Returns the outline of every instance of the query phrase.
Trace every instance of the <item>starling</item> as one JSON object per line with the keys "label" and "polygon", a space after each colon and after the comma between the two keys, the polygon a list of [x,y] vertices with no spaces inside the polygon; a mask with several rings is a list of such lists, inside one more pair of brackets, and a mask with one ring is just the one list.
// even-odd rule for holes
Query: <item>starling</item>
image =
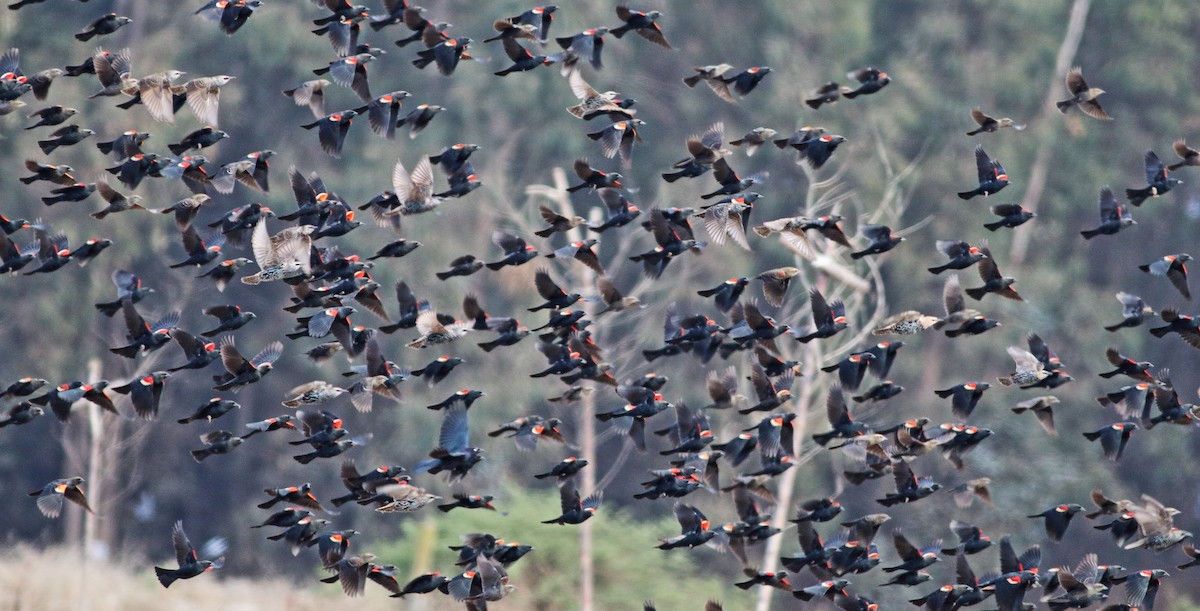
{"label": "starling", "polygon": [[872,335],[878,336],[891,334],[904,335],[913,335],[942,323],[943,320],[935,316],[927,315],[915,310],[908,310],[894,315],[883,321],[880,326],[872,331]]}
{"label": "starling", "polygon": [[1066,88],[1072,96],[1067,100],[1056,102],[1056,107],[1065,114],[1072,106],[1076,106],[1087,115],[1100,120],[1112,120],[1111,116],[1101,107],[1097,100],[1098,96],[1106,92],[1102,89],[1088,86],[1082,75],[1081,67],[1075,66],[1068,71],[1065,78]]}
{"label": "starling", "polygon": [[1051,372],[1046,370],[1044,364],[1031,353],[1016,347],[1011,346],[1006,349],[1010,357],[1015,361],[1015,371],[1007,376],[998,378],[999,382],[1004,386],[1016,385],[1021,386],[1032,384],[1050,376]]}

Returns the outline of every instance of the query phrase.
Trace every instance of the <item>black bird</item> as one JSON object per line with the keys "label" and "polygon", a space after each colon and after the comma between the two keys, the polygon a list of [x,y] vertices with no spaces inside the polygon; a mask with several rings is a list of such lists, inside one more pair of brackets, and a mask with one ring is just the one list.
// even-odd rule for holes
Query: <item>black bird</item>
{"label": "black bird", "polygon": [[89,137],[93,136],[96,132],[90,129],[82,128],[77,125],[72,124],[61,128],[51,133],[50,138],[36,142],[44,154],[49,154],[61,146],[70,146],[76,144]]}
{"label": "black bird", "polygon": [[1044,518],[1047,536],[1052,540],[1056,542],[1061,541],[1070,522],[1074,515],[1084,510],[1083,507],[1077,504],[1062,504],[1051,508],[1041,513],[1026,516],[1029,518]]}
{"label": "black bird", "polygon": [[83,30],[75,35],[75,38],[80,41],[87,41],[96,36],[111,34],[121,27],[132,22],[131,18],[125,16],[121,16],[116,13],[108,13],[96,19],[92,22]]}
{"label": "black bird", "polygon": [[438,446],[430,454],[430,458],[418,462],[411,470],[415,473],[428,472],[434,475],[445,470],[452,482],[461,480],[473,466],[483,458],[481,449],[469,445],[468,411],[465,407],[454,406],[448,409],[439,434]]}
{"label": "black bird", "polygon": [[964,420],[968,418],[977,405],[984,392],[990,388],[990,384],[982,382],[970,382],[956,385],[946,389],[934,390],[938,397],[945,398],[952,398],[951,405],[953,414],[957,417]]}
{"label": "black bird", "polygon": [[1014,228],[1037,216],[1036,213],[1026,210],[1019,204],[1001,204],[990,207],[990,211],[992,214],[1000,217],[997,221],[989,223],[985,223],[984,227],[991,231],[995,231],[1001,227]]}
{"label": "black bird", "polygon": [[879,70],[873,67],[867,67],[848,73],[847,78],[860,82],[859,88],[853,90],[844,92],[843,95],[848,99],[853,99],[860,95],[864,95],[876,93],[888,84],[891,80],[887,73]]}
{"label": "black bird", "polygon": [[718,77],[725,83],[731,86],[739,95],[746,96],[773,70],[769,67],[763,66],[754,66],[747,69],[733,76],[724,76]]}
{"label": "black bird", "polygon": [[155,572],[156,576],[164,588],[168,587],[175,581],[179,579],[189,579],[210,570],[220,569],[223,565],[224,557],[213,560],[199,560],[196,550],[191,544],[182,526],[182,520],[175,522],[172,532],[172,540],[175,551],[178,569],[168,569],[155,566]]}
{"label": "black bird", "polygon": [[850,256],[855,260],[865,256],[883,253],[894,248],[906,238],[893,234],[890,228],[884,225],[870,224],[864,224],[860,229],[861,234],[869,240],[868,244],[863,250],[852,252]]}
{"label": "black bird", "polygon": [[560,487],[561,515],[555,518],[541,522],[547,524],[580,524],[593,516],[602,502],[602,493],[598,491],[583,499],[577,489],[573,478],[568,478]]}
{"label": "black bird", "polygon": [[502,42],[505,53],[512,60],[513,64],[493,74],[497,76],[505,76],[513,72],[533,70],[539,66],[554,63],[554,59],[543,55],[534,55],[518,43],[515,37],[504,37]]}
{"label": "black bird", "polygon": [[876,500],[886,507],[899,503],[913,502],[926,497],[941,489],[941,485],[935,482],[929,477],[916,478],[907,462],[900,460],[893,466],[893,474],[896,486],[896,492],[889,492],[881,499]]}
{"label": "black bird", "polygon": [[1186,263],[1193,259],[1191,255],[1184,253],[1167,255],[1149,264],[1140,265],[1138,269],[1156,276],[1166,276],[1172,284],[1189,302],[1191,297],[1188,285]]}
{"label": "black bird", "polygon": [[1131,217],[1129,209],[1119,205],[1111,189],[1104,186],[1100,191],[1100,224],[1096,229],[1080,231],[1081,235],[1087,239],[1100,235],[1113,235],[1126,228],[1137,223]]}
{"label": "black bird", "polygon": [[979,186],[973,190],[957,193],[960,198],[966,200],[978,195],[986,196],[997,193],[1009,184],[1007,174],[998,160],[992,160],[983,149],[982,144],[975,148],[975,155]]}
{"label": "black bird", "polygon": [[813,332],[806,335],[798,336],[797,340],[802,343],[806,343],[814,339],[821,339],[830,337],[847,328],[847,322],[844,305],[839,299],[829,304],[817,288],[811,288],[809,292],[812,315],[815,328]]}
{"label": "black bird", "polygon": [[1011,285],[1015,283],[1015,279],[1002,275],[987,245],[979,247],[986,258],[980,261],[977,268],[980,277],[984,284],[979,287],[965,289],[966,294],[976,300],[981,300],[987,293],[994,293],[1002,297],[1019,301],[1024,300]]}
{"label": "black bird", "polygon": [[979,248],[971,245],[966,242],[957,240],[937,240],[936,245],[937,249],[949,258],[948,262],[942,265],[928,268],[931,273],[938,274],[943,271],[964,269],[987,257]]}
{"label": "black bird", "polygon": [[1139,189],[1127,188],[1126,195],[1131,205],[1140,206],[1147,198],[1160,196],[1171,190],[1175,186],[1184,182],[1169,176],[1169,171],[1152,150],[1148,150],[1145,154],[1144,158],[1147,187]]}
{"label": "black bird", "polygon": [[1150,307],[1146,305],[1142,298],[1132,294],[1123,292],[1118,292],[1116,296],[1123,306],[1123,320],[1117,324],[1105,326],[1106,331],[1114,332],[1121,328],[1130,327],[1130,328],[1140,326],[1147,318],[1156,316],[1155,311]]}
{"label": "black bird", "polygon": [[671,49],[671,45],[667,42],[661,28],[656,21],[663,15],[657,10],[644,12],[631,9],[624,5],[617,5],[615,15],[625,23],[608,31],[616,38],[622,38],[628,31],[633,31],[647,40],[664,48]]}

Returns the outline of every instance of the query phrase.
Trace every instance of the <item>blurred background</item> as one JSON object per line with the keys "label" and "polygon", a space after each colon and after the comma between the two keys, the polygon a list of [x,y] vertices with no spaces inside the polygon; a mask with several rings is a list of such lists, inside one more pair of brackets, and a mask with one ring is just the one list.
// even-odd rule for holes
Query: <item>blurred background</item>
{"label": "blurred background", "polygon": [[[945,260],[933,247],[939,238],[986,242],[1026,302],[986,298],[978,307],[1004,324],[983,336],[952,340],[931,332],[909,340],[890,376],[907,390],[859,417],[880,428],[919,415],[938,423],[955,420],[933,390],[1012,371],[1005,349],[1035,331],[1052,346],[1076,381],[1056,390],[1059,439],[1007,409],[1039,391],[991,390],[970,422],[996,431],[960,472],[933,455],[913,464],[948,487],[974,477],[991,477],[994,504],[959,509],[946,495],[889,511],[911,540],[950,539],[949,519],[969,521],[1022,547],[1041,542],[1045,566],[1074,565],[1090,550],[1108,564],[1174,570],[1183,553],[1119,550],[1106,533],[1075,523],[1062,543],[1045,542],[1041,522],[1024,517],[1065,501],[1089,506],[1091,488],[1121,499],[1147,493],[1180,510],[1175,525],[1195,530],[1200,499],[1193,459],[1200,447],[1193,428],[1166,426],[1136,433],[1120,463],[1111,463],[1080,435],[1120,419],[1093,399],[1131,382],[1099,379],[1108,346],[1169,371],[1181,398],[1189,402],[1200,378],[1196,351],[1172,336],[1157,341],[1141,328],[1108,334],[1101,327],[1121,319],[1116,291],[1136,292],[1153,307],[1195,312],[1167,283],[1136,268],[1163,255],[1196,249],[1200,178],[1184,168],[1180,187],[1133,210],[1136,227],[1086,242],[1077,232],[1097,224],[1098,190],[1144,186],[1143,154],[1150,149],[1171,164],[1177,137],[1200,143],[1199,19],[1190,2],[868,2],[651,2],[673,51],[636,37],[606,38],[603,70],[583,69],[592,86],[635,98],[642,125],[631,168],[605,158],[585,133],[603,128],[603,119],[585,125],[562,110],[577,102],[555,66],[498,78],[490,74],[509,64],[498,43],[483,45],[493,21],[528,9],[522,2],[426,0],[426,17],[472,39],[471,55],[450,78],[410,64],[420,43],[399,49],[391,41],[410,33],[399,24],[361,38],[388,53],[368,66],[373,93],[407,89],[406,109],[425,102],[447,108],[415,139],[384,140],[357,120],[338,160],[320,151],[307,109],[281,95],[336,58],[327,40],[309,33],[326,10],[304,0],[268,0],[233,37],[192,13],[199,3],[53,0],[0,14],[0,40],[19,49],[22,71],[82,63],[96,47],[132,50],[134,76],[176,68],[192,76],[236,75],[221,95],[220,127],[232,137],[204,151],[212,169],[254,150],[273,149],[270,193],[215,194],[198,221],[209,223],[233,207],[259,201],[280,212],[294,210],[286,170],[313,172],[355,207],[391,187],[391,169],[461,141],[481,145],[471,159],[484,186],[428,215],[406,218],[400,235],[423,245],[404,259],[381,259],[371,272],[392,315],[394,282],[405,280],[439,311],[461,316],[462,295],[473,291],[493,316],[514,315],[531,327],[543,323],[532,278],[545,265],[565,287],[595,295],[580,264],[544,260],[440,283],[431,275],[464,253],[496,261],[492,230],[516,232],[548,252],[563,239],[537,240],[538,203],[558,204],[525,188],[550,184],[579,157],[621,174],[638,207],[698,206],[715,184],[709,176],[668,184],[658,176],[686,154],[684,139],[722,121],[729,141],[760,125],[786,135],[809,124],[848,138],[820,172],[798,165],[794,153],[767,145],[751,158],[734,148],[728,162],[741,176],[769,171],[750,223],[811,212],[837,212],[850,236],[866,221],[914,230],[897,250],[865,264],[819,242],[821,264],[867,280],[864,285],[824,272],[777,240],[751,236],[751,253],[730,243],[678,258],[661,279],[648,283],[627,256],[653,247],[653,238],[633,225],[600,237],[599,255],[613,281],[647,307],[599,318],[592,331],[619,381],[654,371],[670,378],[665,398],[706,406],[705,374],[732,365],[748,376],[746,352],[702,364],[688,354],[646,363],[639,351],[659,347],[666,304],[729,322],[695,291],[786,264],[803,269],[782,308],[759,305],[780,323],[808,330],[807,288],[815,286],[850,303],[855,335],[809,350],[783,336],[780,347],[804,366],[797,387],[798,433],[823,431],[827,377],[816,369],[872,342],[860,332],[879,316],[911,308],[940,315],[943,278],[924,270]],[[170,563],[170,525],[181,518],[195,543],[223,536],[230,546],[224,571],[186,584],[216,608],[397,608],[378,588],[357,601],[315,581],[322,572],[307,552],[299,559],[249,526],[264,519],[262,489],[311,482],[320,500],[341,494],[338,458],[299,465],[278,433],[197,465],[188,454],[201,433],[276,416],[287,389],[315,378],[342,384],[343,357],[318,366],[303,356],[316,340],[285,340],[285,351],[271,375],[234,396],[243,408],[213,423],[175,424],[212,396],[207,371],[178,374],[167,383],[158,421],[104,417],[102,428],[90,429],[82,407],[66,426],[49,417],[0,431],[0,532],[8,543],[0,554],[0,603],[12,608],[169,608],[185,593],[159,593],[149,565]],[[138,306],[147,318],[180,309],[180,327],[196,333],[212,323],[201,308],[231,302],[260,316],[235,335],[247,356],[291,330],[284,285],[249,287],[236,282],[219,295],[191,269],[166,268],[186,256],[169,217],[132,212],[94,221],[100,199],[43,207],[46,183],[20,184],[24,159],[72,165],[81,181],[94,182],[113,161],[93,146],[132,128],[153,133],[145,148],[158,152],[201,125],[184,109],[173,126],[154,122],[143,109],[116,110],[117,98],[85,99],[99,86],[92,75],[55,80],[48,101],[79,108],[75,122],[98,132],[91,140],[42,156],[35,144],[48,130],[22,131],[37,103],[0,119],[0,215],[43,220],[76,244],[98,235],[115,244],[88,267],[0,279],[0,384],[30,375],[58,383],[105,378],[115,385],[182,359],[174,344],[134,362],[107,352],[125,341],[122,320],[99,316],[92,304],[115,299],[110,272],[131,269],[157,291]],[[474,334],[444,350],[468,361],[437,387],[410,379],[402,405],[378,400],[372,413],[357,413],[344,398],[329,405],[355,434],[372,432],[370,444],[347,453],[362,467],[416,463],[435,446],[441,415],[423,408],[464,387],[487,392],[471,411],[471,440],[488,454],[463,484],[467,493],[494,495],[499,510],[387,515],[348,505],[333,524],[362,532],[354,542],[409,575],[432,569],[450,574],[459,534],[484,531],[538,548],[510,571],[518,590],[498,608],[580,609],[580,529],[540,525],[559,511],[555,487],[531,478],[566,455],[549,443],[530,456],[483,432],[530,413],[561,417],[569,437],[580,432],[582,408],[545,402],[567,387],[526,377],[546,366],[532,339],[488,354],[474,346],[492,334]],[[730,587],[742,578],[737,561],[708,548],[660,552],[654,538],[678,534],[668,500],[634,501],[648,470],[665,466],[656,438],[647,454],[626,451],[618,435],[597,442],[593,479],[606,482],[604,504],[591,524],[596,609],[632,609],[653,598],[661,609],[699,609],[707,598],[723,599],[727,609],[753,608],[760,595]],[[837,494],[851,518],[881,509],[873,500],[891,489],[890,477],[851,487],[840,474],[853,463],[803,436],[796,475],[775,483],[777,496],[794,500]],[[60,520],[46,520],[24,494],[55,478],[91,474],[97,520],[89,530],[73,505]],[[694,67],[719,63],[773,68],[757,89],[734,104],[680,82]],[[803,102],[817,86],[868,65],[887,71],[893,82],[879,93],[810,110]],[[1056,112],[1065,66],[1081,65],[1113,122]],[[610,2],[564,4],[555,15],[551,37],[618,24]],[[976,186],[973,150],[980,143],[1005,166],[1012,184],[998,195],[963,202],[953,194]],[[953,562],[941,562],[923,587],[879,589],[877,572],[856,579],[856,590],[893,609],[951,579]],[[1016,230],[986,231],[989,205],[1018,201],[1039,216]],[[368,222],[345,237],[323,240],[365,256],[397,236]],[[1159,596],[1160,608],[1196,609],[1200,585],[1176,573]],[[70,36],[106,10],[135,19],[115,34],[83,44]],[[441,353],[405,349],[409,330],[379,337],[387,357],[417,369]],[[147,180],[134,191],[160,209],[189,195],[180,181]],[[973,107],[1029,126],[967,138]],[[717,523],[736,519],[731,501],[700,490],[687,498]],[[713,413],[715,437],[726,441],[760,417]],[[328,111],[361,105],[347,88],[326,88]],[[587,189],[569,198],[575,213],[586,217],[601,201]],[[603,386],[594,395],[595,410],[618,409],[621,399]],[[454,489],[440,478],[423,475],[416,482],[449,499]],[[997,569],[992,551],[971,558],[978,574]],[[438,595],[400,608],[451,606]],[[793,530],[784,531],[782,554],[798,550]],[[896,559],[888,536],[880,535],[886,565]],[[783,593],[771,609],[800,608]],[[960,272],[965,287],[978,285],[971,269]],[[356,324],[383,324],[361,311]]]}

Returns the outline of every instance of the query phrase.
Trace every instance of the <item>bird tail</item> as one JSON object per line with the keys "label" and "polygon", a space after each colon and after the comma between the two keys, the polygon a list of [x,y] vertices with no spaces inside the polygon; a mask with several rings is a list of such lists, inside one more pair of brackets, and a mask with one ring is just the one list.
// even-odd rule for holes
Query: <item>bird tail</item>
{"label": "bird tail", "polygon": [[1013,385],[1013,380],[1009,377],[999,377],[997,379],[1000,384],[1007,387]]}
{"label": "bird tail", "polygon": [[817,442],[819,445],[824,446],[828,444],[836,435],[836,432],[832,431],[826,433],[814,434],[812,436],[813,440]]}
{"label": "bird tail", "polygon": [[1099,438],[1101,432],[1084,432],[1083,435],[1086,439],[1090,441],[1094,441]]}
{"label": "bird tail", "polygon": [[966,133],[967,136],[973,136],[978,134],[984,131],[982,128],[978,128],[978,129],[967,132]]}
{"label": "bird tail", "polygon": [[957,192],[957,196],[964,200],[968,200],[977,195],[978,195],[978,191],[969,191],[965,192]]}
{"label": "bird tail", "polygon": [[295,460],[301,464],[308,464],[317,458],[317,452],[310,453],[294,456],[294,460]]}
{"label": "bird tail", "polygon": [[1139,206],[1149,197],[1153,194],[1151,188],[1149,187],[1142,189],[1138,189],[1126,188],[1126,195],[1131,205],[1135,206]]}
{"label": "bird tail", "polygon": [[1149,329],[1149,332],[1157,338],[1163,337],[1170,332],[1170,326],[1162,326]]}
{"label": "bird tail", "polygon": [[256,274],[249,276],[244,276],[240,279],[242,283],[248,285],[258,285],[261,281],[260,274]]}
{"label": "bird tail", "polygon": [[627,25],[622,25],[609,31],[614,37],[620,39],[629,31],[630,27]]}
{"label": "bird tail", "polygon": [[985,223],[984,226],[986,228],[990,231],[995,231],[1004,225],[1000,222],[994,222],[992,223]]}
{"label": "bird tail", "polygon": [[[445,280],[453,275],[447,272],[436,272],[435,274],[439,279],[444,281]],[[243,278],[244,282],[245,278]]]}
{"label": "bird tail", "polygon": [[172,583],[178,579],[177,571],[160,567],[155,567],[155,573],[157,578],[164,588],[169,588]]}
{"label": "bird tail", "polygon": [[1068,100],[1066,101],[1062,101],[1056,102],[1056,106],[1060,112],[1065,114],[1068,110],[1073,104],[1073,100]]}
{"label": "bird tail", "polygon": [[938,274],[949,269],[949,265],[943,265],[941,266],[931,267],[927,270],[934,274]]}
{"label": "bird tail", "polygon": [[1097,230],[1084,230],[1079,232],[1084,238],[1089,240],[1095,236],[1100,234],[1100,232],[1097,228]]}
{"label": "bird tail", "polygon": [[808,99],[804,102],[811,108],[815,110],[819,109],[824,102],[821,98],[816,98],[812,99]]}
{"label": "bird tail", "polygon": [[1105,330],[1111,332],[1115,332],[1121,328],[1125,326],[1124,322],[1113,325],[1104,327]]}
{"label": "bird tail", "polygon": [[[206,458],[212,454],[211,450],[207,448],[203,448],[205,449],[191,451],[191,455],[196,462],[202,462]],[[188,421],[186,419],[178,421],[181,423],[185,423]]]}
{"label": "bird tail", "polygon": [[44,154],[48,154],[55,150],[59,145],[59,143],[53,140],[47,140],[43,141],[38,141],[37,144],[41,149]]}
{"label": "bird tail", "polygon": [[976,300],[981,300],[986,293],[987,292],[985,287],[977,287],[975,288],[971,288],[965,289],[966,294]]}

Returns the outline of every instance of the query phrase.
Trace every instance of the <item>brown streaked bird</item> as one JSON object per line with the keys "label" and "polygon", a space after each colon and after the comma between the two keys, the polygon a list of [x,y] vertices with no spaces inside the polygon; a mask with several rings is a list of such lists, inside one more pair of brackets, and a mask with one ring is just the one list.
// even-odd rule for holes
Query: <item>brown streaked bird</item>
{"label": "brown streaked bird", "polygon": [[188,106],[196,117],[206,124],[214,127],[218,125],[218,113],[220,92],[222,87],[237,77],[224,74],[215,76],[198,78],[190,80],[179,86],[172,88],[173,93],[186,93]]}
{"label": "brown streaked bird", "polygon": [[1083,77],[1081,67],[1075,66],[1068,71],[1065,78],[1066,87],[1071,95],[1067,100],[1056,102],[1056,107],[1065,114],[1072,106],[1078,106],[1081,111],[1095,119],[1104,120],[1112,120],[1111,116],[1101,107],[1097,100],[1098,96],[1105,93],[1103,89],[1095,87],[1089,87]]}
{"label": "brown streaked bird", "polygon": [[1055,425],[1053,410],[1053,405],[1060,403],[1059,398],[1052,396],[1042,396],[1020,402],[1010,410],[1016,414],[1020,414],[1026,411],[1031,411],[1037,419],[1039,424],[1047,434],[1053,437],[1057,437],[1058,435]]}
{"label": "brown streaked bird", "polygon": [[964,509],[973,504],[975,498],[978,498],[989,506],[994,504],[991,496],[989,487],[992,481],[989,477],[980,477],[963,483],[948,490],[949,493],[953,495],[955,503],[958,507]]}
{"label": "brown streaked bird", "polygon": [[408,348],[419,349],[433,345],[449,343],[462,337],[471,330],[467,323],[456,322],[445,326],[439,319],[436,312],[432,310],[426,310],[417,316],[416,329],[421,336],[407,344]]}
{"label": "brown streaked bird", "polygon": [[1010,118],[1003,118],[997,119],[986,114],[978,107],[974,107],[970,112],[972,118],[979,126],[977,129],[967,132],[966,135],[971,136],[984,132],[995,132],[1002,128],[1012,128],[1017,131],[1023,131],[1026,126],[1022,124],[1016,124],[1014,120]]}
{"label": "brown streaked bird", "polygon": [[324,88],[331,83],[328,79],[316,79],[304,82],[294,88],[282,91],[284,95],[292,99],[297,106],[307,106],[315,119],[320,119],[326,115],[324,99]]}
{"label": "brown streaked bird", "polygon": [[1185,166],[1200,166],[1200,152],[1187,146],[1186,141],[1182,138],[1177,140],[1173,143],[1173,147],[1176,154],[1181,158],[1181,162],[1168,166],[1168,171],[1174,171]]}
{"label": "brown streaked bird", "polygon": [[1015,363],[1015,371],[1007,376],[999,377],[998,381],[1004,386],[1033,384],[1050,376],[1052,372],[1045,370],[1044,364],[1028,351],[1014,346],[1009,346],[1006,350]]}
{"label": "brown streaked bird", "polygon": [[786,291],[792,279],[801,272],[798,268],[786,266],[768,270],[757,275],[757,279],[762,281],[762,288],[764,297],[769,304],[776,307],[782,306]]}
{"label": "brown streaked bird", "polygon": [[580,119],[585,119],[602,114],[613,113],[631,118],[636,111],[627,109],[616,102],[620,95],[617,91],[607,91],[600,93],[585,81],[578,71],[573,71],[567,79],[574,95],[579,99],[580,103],[566,109],[570,114]]}
{"label": "brown streaked bird", "polygon": [[97,191],[108,204],[104,209],[90,214],[94,218],[100,220],[113,213],[131,210],[148,210],[141,205],[142,196],[134,194],[127,196],[113,189],[103,177],[97,183]]}
{"label": "brown streaked bird", "polygon": [[726,198],[715,204],[706,206],[703,211],[692,215],[704,219],[704,225],[714,244],[718,246],[723,245],[727,236],[744,249],[750,251],[750,245],[746,238],[746,231],[754,204],[761,196],[756,193],[747,193]]}
{"label": "brown streaked bird", "polygon": [[878,336],[891,334],[904,335],[913,335],[942,323],[943,319],[931,315],[927,315],[915,310],[909,310],[894,315],[885,320],[880,326],[872,331],[872,335]]}
{"label": "brown streaked bird", "polygon": [[753,156],[762,145],[769,141],[777,135],[777,131],[766,127],[757,127],[744,134],[741,138],[728,142],[732,146],[740,146],[745,145],[746,149],[746,153],[748,157]]}
{"label": "brown streaked bird", "polygon": [[172,89],[173,82],[185,73],[178,70],[169,70],[126,82],[120,91],[128,95],[138,97],[149,113],[157,121],[174,125],[174,103]]}
{"label": "brown streaked bird", "polygon": [[723,76],[734,68],[731,64],[722,64],[693,67],[694,75],[683,78],[683,82],[691,89],[702,80],[718,97],[727,102],[736,104],[736,100],[729,89],[729,85],[723,80]]}
{"label": "brown streaked bird", "polygon": [[619,312],[632,307],[643,308],[645,307],[636,296],[625,296],[618,290],[612,280],[604,275],[600,275],[597,280],[597,287],[605,307],[596,313],[596,317],[609,312]]}

